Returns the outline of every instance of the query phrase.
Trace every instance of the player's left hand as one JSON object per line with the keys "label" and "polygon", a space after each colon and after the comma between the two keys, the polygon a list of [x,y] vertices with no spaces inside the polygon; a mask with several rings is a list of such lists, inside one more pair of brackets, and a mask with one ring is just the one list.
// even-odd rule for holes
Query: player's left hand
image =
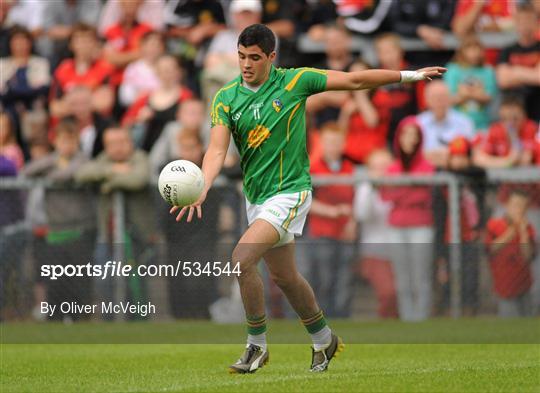
{"label": "player's left hand", "polygon": [[415,72],[424,74],[423,75],[423,80],[427,80],[430,81],[434,78],[437,77],[441,77],[447,70],[446,68],[437,66],[433,66],[435,67],[427,67],[420,69]]}
{"label": "player's left hand", "polygon": [[185,214],[188,211],[187,222],[191,222],[195,211],[197,212],[197,217],[202,220],[202,209],[201,204],[205,201],[207,193],[208,192],[204,191],[203,192],[197,201],[190,205],[182,207],[178,206],[173,206],[170,210],[170,214],[175,214],[180,208],[180,211],[176,217],[176,221],[179,222]]}

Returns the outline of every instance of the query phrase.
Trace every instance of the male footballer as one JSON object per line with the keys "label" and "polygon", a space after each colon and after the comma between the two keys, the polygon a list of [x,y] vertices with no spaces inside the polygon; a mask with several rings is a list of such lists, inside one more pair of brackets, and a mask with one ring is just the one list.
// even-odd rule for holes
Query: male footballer
{"label": "male footballer", "polygon": [[[221,170],[229,145],[231,133],[240,155],[249,226],[232,253],[232,262],[239,262],[241,273],[238,277],[247,323],[248,336],[246,349],[240,359],[229,367],[231,373],[253,373],[266,364],[269,358],[266,339],[266,322],[263,283],[256,264],[262,257],[267,265],[272,280],[279,286],[302,321],[313,342],[310,368],[313,373],[327,370],[330,361],[343,347],[341,339],[330,329],[316,300],[312,288],[296,269],[294,236],[301,234],[310,207],[312,189],[306,145],[305,103],[308,96],[330,90],[354,90],[375,88],[385,84],[426,80],[443,75],[445,69],[441,67],[429,67],[414,71],[370,70],[351,72],[343,72],[311,68],[281,69],[273,67],[276,41],[273,32],[263,24],[254,24],[243,30],[238,39],[238,55],[241,74],[218,91],[213,100],[211,110],[211,140],[202,165],[205,187],[198,202],[180,209],[177,222],[187,213],[187,222],[191,221],[195,212],[202,219],[202,205],[213,182]],[[180,207],[172,207],[171,213],[177,212]]]}

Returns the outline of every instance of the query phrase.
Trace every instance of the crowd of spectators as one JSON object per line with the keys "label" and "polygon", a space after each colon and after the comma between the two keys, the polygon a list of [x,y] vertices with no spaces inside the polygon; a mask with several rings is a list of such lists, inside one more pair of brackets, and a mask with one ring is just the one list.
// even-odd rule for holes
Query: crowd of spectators
{"label": "crowd of spectators", "polygon": [[[146,187],[170,159],[184,158],[200,164],[210,133],[206,114],[215,92],[238,73],[236,42],[240,31],[252,23],[266,23],[278,37],[277,67],[313,66],[342,71],[364,70],[373,67],[397,70],[412,69],[429,64],[447,65],[445,78],[429,83],[390,85],[368,91],[322,93],[307,99],[308,141],[313,174],[350,174],[363,165],[372,176],[453,172],[468,179],[461,200],[464,265],[462,271],[463,305],[473,314],[478,308],[479,244],[485,240],[501,315],[525,315],[532,311],[527,293],[533,286],[533,301],[540,312],[540,262],[533,246],[540,228],[540,191],[538,185],[500,187],[496,203],[488,205],[485,198],[485,169],[540,165],[540,0],[380,0],[364,1],[192,0],[7,0],[0,2],[0,159],[2,176],[43,177],[62,185],[91,183],[99,186],[100,198],[91,198],[79,190],[34,190],[26,196],[26,215],[15,192],[2,192],[0,254],[14,253],[6,240],[22,217],[32,218],[32,242],[69,262],[93,252],[83,245],[98,234],[98,244],[111,239],[111,195],[114,190],[126,190],[131,248],[128,255],[134,260],[147,258],[144,245],[163,239],[172,244],[177,237],[204,237],[215,243],[221,233],[234,232],[229,210],[239,207],[234,195],[209,196],[210,217],[203,227],[172,228]],[[441,291],[439,304],[448,304],[448,250],[451,246],[446,207],[447,190],[422,187],[374,187],[366,182],[357,186],[329,186],[316,189],[306,237],[310,242],[308,275],[331,316],[347,316],[351,314],[355,272],[375,288],[380,316],[417,320],[432,316],[434,292]],[[371,37],[378,63],[369,64],[350,48],[355,35]],[[485,47],[480,34],[488,32],[516,34],[515,44],[505,48]],[[324,56],[297,53],[297,40],[302,35],[325,46]],[[238,179],[238,154],[232,146],[226,160],[226,175]],[[401,39],[415,38],[425,43],[427,50],[403,51]],[[173,314],[179,316],[206,316],[197,311],[187,312],[189,301],[174,303]],[[452,32],[459,40],[458,48],[450,48],[445,37]],[[76,283],[71,286],[81,299],[90,292]],[[36,285],[36,302],[45,296],[41,282]],[[374,244],[391,242],[394,246],[382,250]],[[103,249],[96,253],[105,259],[113,251]],[[186,290],[176,297],[185,299],[194,291]],[[193,253],[203,240],[186,247]],[[11,265],[2,258],[2,271]],[[96,210],[98,225],[91,225]]]}

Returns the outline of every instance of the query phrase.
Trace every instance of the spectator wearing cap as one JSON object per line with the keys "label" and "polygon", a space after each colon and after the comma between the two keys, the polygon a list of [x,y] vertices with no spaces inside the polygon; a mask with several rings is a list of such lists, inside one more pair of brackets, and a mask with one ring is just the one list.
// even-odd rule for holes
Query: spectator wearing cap
{"label": "spectator wearing cap", "polygon": [[[483,215],[481,209],[484,204],[485,180],[485,172],[479,168],[475,168],[472,163],[471,144],[466,138],[459,136],[450,142],[447,170],[461,177],[463,182],[460,192],[460,215],[461,265],[460,276],[462,299],[462,308],[465,315],[473,315],[478,311],[478,270],[480,255],[477,242],[483,221]],[[451,269],[449,263],[450,247],[458,247],[452,241],[451,223],[450,221],[448,189],[436,189],[434,196],[434,206],[435,222],[443,225],[437,225],[436,242],[437,246],[444,245],[438,249],[436,278],[441,292],[441,302],[439,306],[441,312],[446,313],[449,309]]]}
{"label": "spectator wearing cap", "polygon": [[473,122],[467,116],[452,108],[452,103],[450,91],[444,82],[439,80],[429,83],[425,90],[425,97],[428,110],[420,114],[417,118],[420,125],[424,133],[424,139],[423,150],[426,157],[434,166],[444,168],[448,163],[448,145],[456,136],[462,136],[468,139],[472,139],[475,134]]}
{"label": "spectator wearing cap", "polygon": [[481,135],[476,138],[474,153],[474,161],[476,165],[486,168],[500,168],[524,165],[529,165],[533,163],[535,146],[535,140],[538,128],[538,124],[532,120],[527,118],[523,102],[517,96],[508,96],[503,99],[499,109],[499,121],[493,124],[485,135]]}

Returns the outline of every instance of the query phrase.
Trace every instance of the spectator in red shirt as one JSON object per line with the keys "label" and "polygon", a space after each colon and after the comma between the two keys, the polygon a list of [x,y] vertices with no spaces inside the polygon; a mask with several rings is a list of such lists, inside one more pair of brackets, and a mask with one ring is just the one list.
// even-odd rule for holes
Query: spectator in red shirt
{"label": "spectator in red shirt", "polygon": [[[392,259],[397,289],[399,314],[401,319],[409,321],[423,320],[429,317],[431,308],[431,284],[433,257],[433,221],[431,188],[423,186],[388,186],[381,189],[381,199],[391,202],[391,209],[389,215],[389,223],[391,227],[388,235],[392,245]],[[387,175],[396,176],[404,174],[430,175],[434,172],[434,168],[424,157],[422,153],[422,145],[423,139],[422,130],[415,117],[411,116],[402,120],[397,129],[395,140],[394,151],[397,158],[387,170]]]}
{"label": "spectator in red shirt", "polygon": [[538,124],[531,120],[527,119],[523,103],[517,96],[506,96],[500,106],[499,115],[500,120],[492,125],[489,129],[487,135],[479,135],[476,141],[476,145],[474,155],[474,161],[476,165],[486,168],[501,168],[519,165],[530,165],[534,160],[535,139],[538,128]]}
{"label": "spectator in red shirt", "polygon": [[[376,90],[373,96],[373,101],[375,106],[384,108],[389,114],[389,131],[387,135],[387,144],[390,148],[393,142],[396,128],[398,124],[404,117],[418,113],[417,97],[423,95],[422,90],[425,83],[418,83],[416,84],[393,84],[382,86]],[[404,53],[401,47],[400,37],[394,33],[383,33],[375,38],[374,44],[380,68],[399,71],[408,68],[408,65],[404,58]]]}
{"label": "spectator in red shirt", "polygon": [[534,241],[535,233],[533,226],[527,221],[526,217],[529,200],[529,195],[515,188],[511,193],[506,204],[506,212],[504,217],[490,219],[487,224],[486,244],[493,281],[493,287],[498,300],[498,314],[502,317],[516,317],[530,315],[531,308],[529,292],[532,282],[530,262],[534,259],[535,245]]}
{"label": "spectator in red shirt", "polygon": [[175,120],[178,109],[183,101],[193,97],[192,92],[182,84],[183,71],[176,58],[170,55],[163,55],[156,61],[156,70],[159,81],[159,87],[149,94],[145,94],[138,98],[128,110],[125,114],[122,120],[122,126],[127,127],[137,126],[132,130],[135,143],[148,153],[161,134],[161,132],[167,123]]}
{"label": "spectator in red shirt", "polygon": [[59,118],[67,116],[70,112],[64,97],[65,93],[75,86],[80,85],[86,86],[93,91],[93,108],[100,113],[110,113],[114,103],[114,92],[110,85],[110,80],[114,67],[100,57],[100,45],[95,28],[85,24],[79,24],[74,27],[70,40],[70,48],[73,53],[73,57],[62,61],[55,72],[50,92],[50,109],[52,117]]}
{"label": "spectator in red shirt", "polygon": [[[376,94],[376,90],[359,90],[350,93],[350,98],[342,108],[339,118],[340,127],[347,130],[347,135],[345,149],[345,155],[352,161],[356,163],[364,163],[369,154],[375,150],[381,149],[386,146],[386,136],[388,132],[389,117],[388,108],[383,105],[379,105],[373,100]],[[361,60],[357,60],[350,68],[351,71],[360,71],[369,69],[369,66]]]}
{"label": "spectator in red shirt", "polygon": [[[342,317],[349,317],[352,285],[350,270],[356,236],[356,225],[352,212],[354,190],[351,185],[329,185],[315,188],[313,201],[309,218],[309,231],[311,240],[306,249],[309,266],[307,274],[312,285],[319,298],[328,302],[325,309],[329,316]],[[311,174],[316,175],[332,175],[337,176],[352,175],[354,168],[352,163],[343,159],[343,155],[345,139],[343,133],[336,123],[329,122],[321,127],[321,137],[323,150],[322,157],[311,164]]]}
{"label": "spectator in red shirt", "polygon": [[119,86],[122,81],[124,68],[130,63],[139,59],[141,55],[140,50],[140,43],[143,36],[152,30],[151,25],[137,22],[137,14],[143,0],[122,0],[118,2],[121,10],[121,20],[108,28],[105,32],[104,36],[106,40],[106,44],[104,50],[104,56],[107,61],[117,67],[112,78],[112,82],[114,86]]}

